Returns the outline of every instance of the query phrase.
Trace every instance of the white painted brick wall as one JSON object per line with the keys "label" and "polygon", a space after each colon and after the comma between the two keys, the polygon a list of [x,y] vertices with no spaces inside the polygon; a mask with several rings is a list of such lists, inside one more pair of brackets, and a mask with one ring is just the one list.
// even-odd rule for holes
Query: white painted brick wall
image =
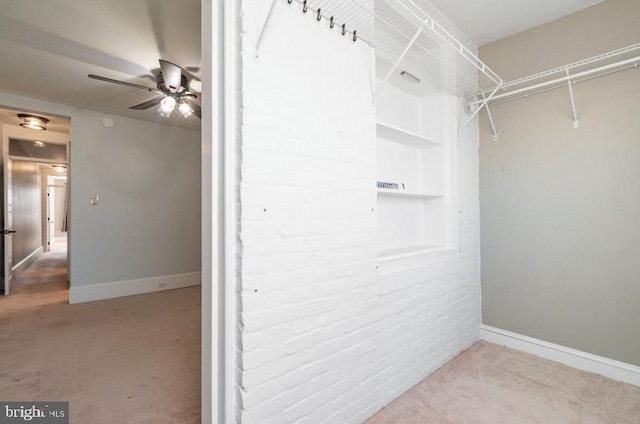
{"label": "white painted brick wall", "polygon": [[353,43],[301,13],[299,5],[280,2],[264,37],[259,62],[253,60],[253,46],[270,1],[243,0],[242,146],[240,235],[242,246],[240,301],[241,306],[238,387],[239,423],[360,423],[477,340],[480,322],[477,135],[473,130],[457,144],[458,186],[462,188],[457,197],[460,252],[429,259],[418,267],[387,275],[379,275],[377,253],[375,110],[371,98],[375,79],[372,52],[364,43]]}

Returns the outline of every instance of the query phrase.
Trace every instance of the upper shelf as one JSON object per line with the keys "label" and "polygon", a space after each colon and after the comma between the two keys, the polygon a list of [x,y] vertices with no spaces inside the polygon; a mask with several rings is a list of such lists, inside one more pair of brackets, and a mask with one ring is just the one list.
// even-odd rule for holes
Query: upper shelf
{"label": "upper shelf", "polygon": [[426,148],[439,145],[440,143],[429,138],[383,123],[377,123],[377,134],[378,136],[386,139],[420,148]]}
{"label": "upper shelf", "polygon": [[478,74],[483,75],[489,84],[502,85],[502,79],[477,57],[475,53],[476,48],[469,40],[465,43],[459,40],[467,40],[466,36],[444,15],[427,0],[343,0],[337,1],[315,0],[295,0],[302,6],[303,10],[317,15],[319,21],[323,21],[336,31],[341,31],[343,35],[366,42],[374,48],[378,58],[389,64],[388,71],[389,76],[396,74],[403,70],[411,73],[427,84],[441,88],[460,96],[472,95],[482,89],[478,85]]}

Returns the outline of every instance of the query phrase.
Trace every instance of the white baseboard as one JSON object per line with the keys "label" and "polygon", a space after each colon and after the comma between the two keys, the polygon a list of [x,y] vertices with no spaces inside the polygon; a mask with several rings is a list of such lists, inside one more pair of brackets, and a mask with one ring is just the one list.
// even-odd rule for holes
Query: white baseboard
{"label": "white baseboard", "polygon": [[608,378],[640,387],[640,367],[555,344],[482,324],[480,332],[480,339],[534,355],[585,371],[601,375]]}
{"label": "white baseboard", "polygon": [[69,303],[74,304],[108,299],[175,289],[196,286],[201,284],[201,272],[189,273],[148,278],[124,281],[94,284],[83,286],[71,286],[69,290]]}
{"label": "white baseboard", "polygon": [[23,272],[34,262],[42,255],[44,251],[42,246],[39,247],[17,264],[13,266],[12,271],[12,279],[16,278]]}

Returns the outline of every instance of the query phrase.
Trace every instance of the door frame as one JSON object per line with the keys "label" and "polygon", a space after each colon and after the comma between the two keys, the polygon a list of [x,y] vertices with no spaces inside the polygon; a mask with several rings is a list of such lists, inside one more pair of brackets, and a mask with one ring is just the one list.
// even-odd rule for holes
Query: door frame
{"label": "door frame", "polygon": [[[51,172],[46,168],[41,168],[42,176],[42,228],[42,244],[45,252],[50,251],[51,243],[55,237],[51,238],[51,207],[55,212],[55,200],[56,196],[51,194],[55,192],[56,187],[57,188],[65,189],[65,196],[69,195],[67,190],[68,178],[66,173],[64,174],[55,173],[55,171]],[[67,183],[65,185],[57,184],[49,184],[49,177],[64,177]],[[58,216],[54,216],[56,220],[53,224],[59,225]]]}
{"label": "door frame", "polygon": [[[38,140],[54,144],[62,144],[69,146],[69,141],[70,135],[52,132],[29,130],[16,125],[0,124],[2,127],[2,157],[3,189],[2,204],[3,202],[3,221],[6,221],[9,199],[8,197],[11,190],[8,190],[8,182],[6,177],[9,170],[8,166],[12,160],[26,161],[40,163],[61,163],[58,161],[54,161],[43,159],[13,156],[9,155],[9,139],[32,140],[34,141]],[[4,296],[10,295],[12,278],[12,259],[7,257],[12,254],[11,250],[12,236],[10,235],[3,240],[4,248],[3,250],[4,254],[3,260],[5,265],[5,275],[0,276],[4,283]],[[21,110],[48,115],[50,113],[36,111],[32,111],[28,108]],[[11,109],[15,109],[13,106],[3,106],[3,108]],[[10,277],[4,278],[8,271]],[[68,158],[68,147],[67,148],[67,162]],[[5,225],[6,222],[1,223]]]}
{"label": "door frame", "polygon": [[237,290],[237,235],[239,230],[237,222],[237,187],[239,179],[237,156],[239,133],[239,104],[237,95],[240,84],[240,19],[239,3],[235,0],[201,0],[202,96],[202,222],[202,364],[201,374],[202,404],[201,423],[206,424],[231,424],[236,422],[235,379],[236,340]]}

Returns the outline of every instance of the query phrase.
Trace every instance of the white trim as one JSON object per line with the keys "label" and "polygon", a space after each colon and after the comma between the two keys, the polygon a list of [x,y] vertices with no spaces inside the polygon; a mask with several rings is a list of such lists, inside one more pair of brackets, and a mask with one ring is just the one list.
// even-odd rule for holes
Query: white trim
{"label": "white trim", "polygon": [[[238,94],[240,87],[240,54],[242,47],[240,40],[240,4],[235,0],[225,0],[224,11],[223,59],[224,73],[224,102],[220,111],[224,120],[224,174],[220,183],[222,194],[224,196],[222,225],[224,226],[224,249],[219,252],[219,259],[224,265],[224,296],[220,299],[224,304],[223,342],[224,354],[224,375],[219,376],[224,379],[224,423],[232,424],[236,422],[236,387],[235,383],[236,367],[236,352],[238,352],[236,315],[238,311],[237,292],[237,278],[239,274],[236,254],[239,229],[237,209],[239,202],[237,187],[240,179],[240,172],[238,154],[240,111]],[[273,12],[275,0],[269,13]]]}
{"label": "white trim", "polygon": [[175,289],[201,285],[201,272],[189,273],[163,276],[123,281],[93,284],[82,286],[72,286],[69,291],[69,303],[74,304],[108,299]]}
{"label": "white trim", "polygon": [[575,368],[604,376],[611,379],[640,387],[640,367],[559,345],[482,324],[480,331],[480,339],[520,351],[528,353]]}
{"label": "white trim", "polygon": [[217,319],[215,311],[219,309],[217,295],[213,282],[217,267],[217,251],[213,241],[217,239],[217,234],[213,223],[217,221],[219,206],[215,199],[214,171],[217,167],[213,166],[214,151],[218,143],[214,143],[214,130],[217,126],[214,103],[214,76],[219,75],[215,67],[219,57],[214,50],[219,32],[217,18],[219,14],[220,3],[209,0],[202,0],[201,5],[201,45],[202,87],[201,106],[202,110],[201,125],[201,220],[202,231],[201,266],[202,271],[201,332],[201,424],[211,424],[217,421],[217,395],[219,388],[217,376],[218,340]]}
{"label": "white trim", "polygon": [[39,247],[17,264],[13,266],[12,271],[12,279],[14,280],[34,262],[42,255],[44,251],[42,246]]}

